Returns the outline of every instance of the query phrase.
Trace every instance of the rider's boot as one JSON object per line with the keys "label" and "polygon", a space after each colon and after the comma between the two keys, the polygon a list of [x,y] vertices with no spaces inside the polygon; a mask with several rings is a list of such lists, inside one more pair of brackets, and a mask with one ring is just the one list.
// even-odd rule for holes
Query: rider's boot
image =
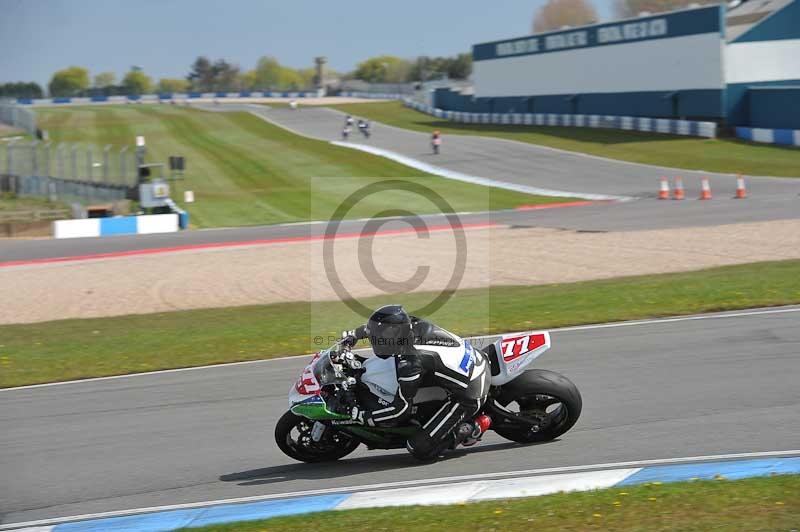
{"label": "rider's boot", "polygon": [[462,423],[457,429],[456,438],[463,446],[468,447],[476,444],[491,425],[491,418],[483,413],[474,420],[475,421]]}

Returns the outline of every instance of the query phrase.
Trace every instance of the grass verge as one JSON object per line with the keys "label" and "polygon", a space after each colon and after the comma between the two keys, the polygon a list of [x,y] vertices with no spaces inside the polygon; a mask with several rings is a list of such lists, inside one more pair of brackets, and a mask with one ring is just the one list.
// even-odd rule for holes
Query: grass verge
{"label": "grass verge", "polygon": [[49,211],[65,211],[69,213],[69,205],[62,202],[52,202],[45,198],[16,196],[10,193],[0,193],[0,221],[19,220],[25,221],[34,218],[34,214],[47,210],[46,215],[37,219],[50,219]]}
{"label": "grass verge", "polygon": [[199,532],[248,532],[325,530],[330,532],[359,530],[386,531],[431,531],[452,530],[487,531],[578,531],[593,530],[616,531],[663,531],[706,532],[712,530],[739,531],[785,531],[796,530],[800,521],[800,476],[789,475],[729,481],[725,480],[698,481],[663,484],[655,483],[587,492],[565,493],[522,499],[502,500],[450,506],[426,506],[366,509],[320,513],[186,529]]}
{"label": "grass verge", "polygon": [[[214,309],[191,310],[156,314],[0,326],[0,387],[5,387],[266,358],[311,352],[318,348],[314,336],[338,336],[339,332],[364,321],[342,302],[308,302]],[[729,266],[691,272],[539,286],[504,286],[459,291],[440,309],[428,317],[454,332],[467,335],[604,322],[800,303],[800,261],[794,260]],[[364,299],[365,304],[373,308],[391,302],[403,303],[410,311],[431,302],[431,294],[409,294],[398,296]]]}
{"label": "grass verge", "polygon": [[403,106],[402,102],[375,102],[377,103],[344,104],[333,106],[341,111],[398,127],[429,133],[436,128],[444,134],[476,135],[501,138],[594,155],[620,160],[668,167],[726,173],[739,173],[762,176],[800,177],[800,152],[798,148],[749,143],[731,138],[706,139],[632,131],[584,128],[460,124],[437,118]]}
{"label": "grass verge", "polygon": [[[145,135],[147,142],[147,161],[165,163],[170,155],[183,155],[187,162],[186,180],[176,182],[173,196],[180,199],[184,189],[195,191],[196,203],[182,205],[189,211],[192,225],[198,228],[278,223],[328,218],[350,193],[363,186],[388,178],[414,178],[447,199],[455,211],[474,211],[512,208],[520,205],[566,201],[562,198],[542,197],[458,182],[424,174],[419,171],[384,158],[296,135],[245,112],[209,112],[168,105],[133,105],[129,106],[94,106],[37,110],[41,127],[48,130],[53,141],[88,143],[95,146],[132,144],[136,135]],[[349,217],[368,217],[379,211],[401,205],[418,214],[439,212],[438,208],[423,196],[392,191],[369,196],[350,212]]]}

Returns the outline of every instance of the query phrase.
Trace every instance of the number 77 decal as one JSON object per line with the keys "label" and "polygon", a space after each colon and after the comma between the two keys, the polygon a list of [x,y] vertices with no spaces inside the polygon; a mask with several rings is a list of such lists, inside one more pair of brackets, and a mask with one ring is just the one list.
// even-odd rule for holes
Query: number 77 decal
{"label": "number 77 decal", "polygon": [[512,337],[502,339],[501,346],[502,355],[505,362],[509,362],[527,353],[547,344],[547,338],[545,333],[532,334]]}

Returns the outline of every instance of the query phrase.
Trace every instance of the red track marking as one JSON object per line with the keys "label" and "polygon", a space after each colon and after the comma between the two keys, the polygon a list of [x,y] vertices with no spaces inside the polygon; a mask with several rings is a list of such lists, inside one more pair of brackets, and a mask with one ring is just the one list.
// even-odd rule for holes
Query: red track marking
{"label": "red track marking", "polygon": [[[283,237],[242,241],[195,244],[176,246],[93,254],[0,262],[0,268],[5,267],[40,264],[57,263],[125,257],[198,250],[261,245],[267,245],[316,241],[344,238],[358,238],[368,236],[386,236],[413,233],[423,233],[424,231],[411,227],[400,229],[366,232],[341,233],[329,236],[324,234],[292,237]],[[428,227],[427,232],[438,232],[451,230],[455,228],[468,229],[478,229],[498,226],[499,224],[491,222],[454,225],[440,225]]]}
{"label": "red track marking", "polygon": [[600,203],[600,201],[593,201],[585,200],[579,201],[547,204],[529,205],[524,205],[516,207],[515,210],[525,211],[530,210],[542,210],[549,209],[573,207],[591,205],[591,204]]}

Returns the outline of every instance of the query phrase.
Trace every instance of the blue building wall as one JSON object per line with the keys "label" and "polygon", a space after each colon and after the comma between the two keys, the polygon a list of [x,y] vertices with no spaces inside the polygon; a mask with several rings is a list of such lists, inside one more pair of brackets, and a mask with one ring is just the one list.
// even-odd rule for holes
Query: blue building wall
{"label": "blue building wall", "polygon": [[[753,103],[752,94],[766,87],[775,88],[800,86],[800,79],[736,84],[728,85],[727,96],[728,102],[726,120],[727,124],[733,126],[768,127],[778,127],[776,126],[760,126],[751,122],[752,116],[758,116],[761,123],[771,122],[775,123],[779,122],[785,123],[781,116],[786,111],[773,106],[768,106],[771,111],[754,109],[753,105],[763,105],[765,101],[763,97],[758,99],[757,103]],[[800,129],[800,120],[795,120],[791,126],[784,126],[795,129]],[[800,100],[795,99],[789,107],[800,108]],[[767,118],[765,113],[774,112],[774,116]],[[797,116],[790,111],[787,116]]]}
{"label": "blue building wall", "polygon": [[749,107],[748,122],[751,127],[775,129],[800,129],[800,83],[796,86],[755,88],[748,90]]}
{"label": "blue building wall", "polygon": [[578,114],[589,114],[662,118],[707,118],[718,119],[724,116],[724,92],[720,90],[702,90],[643,92],[626,92],[603,94],[544,95],[525,97],[508,97],[478,98],[463,95],[448,89],[436,89],[433,106],[445,110],[472,112],[498,112]]}
{"label": "blue building wall", "polygon": [[[782,9],[773,13],[729,44],[731,48],[752,43],[769,46],[773,57],[764,58],[784,67],[778,67],[769,80],[763,81],[756,76],[746,82],[731,83],[727,85],[726,106],[726,116],[728,125],[773,128],[782,127],[800,129],[800,120],[794,110],[800,107],[800,99],[790,97],[794,92],[783,93],[779,91],[759,94],[760,89],[767,87],[800,86],[800,78],[797,74],[797,70],[786,72],[786,49],[782,47],[787,41],[800,38],[800,0],[795,0]],[[769,95],[774,95],[789,107],[782,108],[770,104]],[[797,56],[789,60],[800,62],[800,46],[797,46]],[[781,126],[759,125],[753,122],[755,118],[759,124],[785,124]],[[781,57],[782,53],[782,58],[774,62],[775,57]]]}
{"label": "blue building wall", "polygon": [[797,0],[787,5],[782,9],[772,14],[732,41],[732,43],[752,42],[791,39],[796,39],[800,34],[800,1]]}
{"label": "blue building wall", "polygon": [[[435,91],[433,105],[441,109],[466,112],[588,114],[664,118],[681,118],[723,120],[730,126],[744,126],[800,129],[800,96],[795,89],[772,89],[762,92],[763,87],[787,87],[800,86],[800,77],[791,60],[787,63],[787,43],[793,39],[800,39],[800,0],[794,0],[782,9],[774,12],[728,45],[732,46],[753,43],[773,44],[762,60],[739,61],[735,70],[744,75],[732,83],[723,83],[719,89],[692,89],[692,77],[681,70],[674,72],[677,77],[687,77],[684,89],[672,91],[638,87],[635,78],[630,84],[630,90],[592,91],[591,78],[584,84],[574,82],[576,91],[582,90],[587,92],[572,94],[553,94],[530,92],[528,96],[494,96],[483,91],[484,97],[465,96],[447,89]],[[547,54],[542,35],[474,45],[473,55],[477,62],[501,60],[498,55],[513,57]],[[724,16],[722,11],[702,10],[680,12],[669,15],[669,36],[674,38],[715,27],[713,17],[720,16],[719,29],[724,32]],[[574,45],[577,49],[603,48],[602,44],[593,41],[595,33],[590,29],[588,41]],[[521,77],[509,71],[509,85]],[[488,77],[489,81],[506,79],[504,75]],[[607,75],[620,77],[621,73],[612,69]],[[502,85],[495,83],[493,89],[502,94]],[[772,64],[772,70],[755,67]],[[549,68],[540,72],[546,76],[553,71]],[[796,61],[800,66],[800,45]],[[789,57],[795,53],[789,48]],[[709,65],[709,69],[722,68]],[[531,43],[538,38],[536,46]]]}

